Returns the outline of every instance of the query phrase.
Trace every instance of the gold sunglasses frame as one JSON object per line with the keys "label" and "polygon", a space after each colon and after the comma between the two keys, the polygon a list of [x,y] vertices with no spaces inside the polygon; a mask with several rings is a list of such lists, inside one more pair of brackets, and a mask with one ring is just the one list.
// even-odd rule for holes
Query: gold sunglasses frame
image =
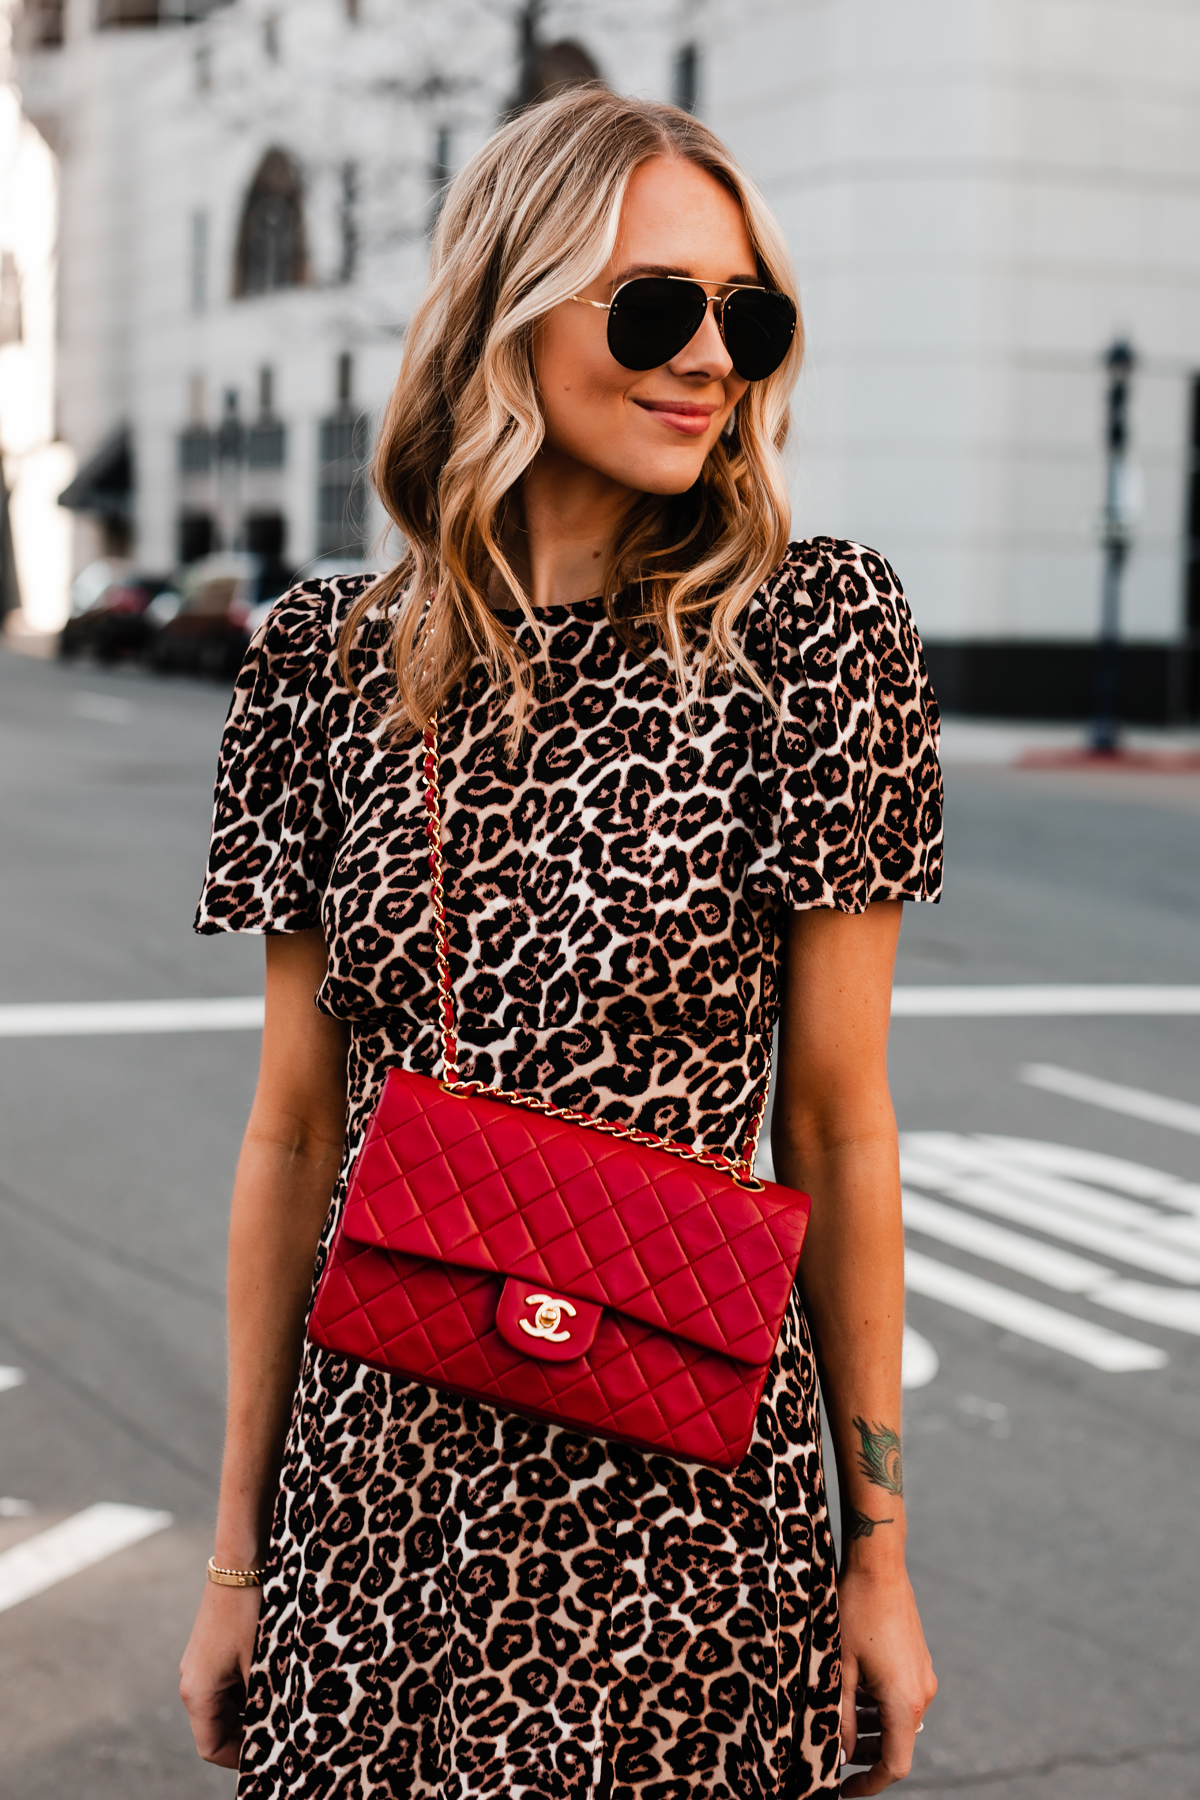
{"label": "gold sunglasses frame", "polygon": [[[728,352],[723,323],[723,308],[725,301],[738,292],[746,291],[769,292],[775,291],[760,283],[735,283],[694,277],[635,275],[618,285],[609,302],[600,302],[578,295],[569,296],[572,301],[609,312],[625,288],[641,280],[653,279],[678,282],[705,290],[710,286],[727,290],[718,294],[705,294],[706,305],[705,314],[710,304],[715,306],[714,318],[723,344]],[[689,337],[675,354],[679,354],[693,340]]]}

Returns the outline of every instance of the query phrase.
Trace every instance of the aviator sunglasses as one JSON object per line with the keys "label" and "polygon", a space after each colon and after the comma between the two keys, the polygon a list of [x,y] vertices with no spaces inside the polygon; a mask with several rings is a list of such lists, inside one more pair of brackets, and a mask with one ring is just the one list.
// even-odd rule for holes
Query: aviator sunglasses
{"label": "aviator sunglasses", "polygon": [[798,321],[795,303],[784,293],[763,287],[714,282],[707,283],[727,291],[710,296],[698,280],[674,276],[635,277],[620,285],[608,303],[571,296],[577,301],[608,312],[607,343],[613,358],[628,370],[643,371],[669,363],[698,333],[710,303],[714,306],[717,325],[736,373],[747,382],[762,379],[774,373],[787,355]]}

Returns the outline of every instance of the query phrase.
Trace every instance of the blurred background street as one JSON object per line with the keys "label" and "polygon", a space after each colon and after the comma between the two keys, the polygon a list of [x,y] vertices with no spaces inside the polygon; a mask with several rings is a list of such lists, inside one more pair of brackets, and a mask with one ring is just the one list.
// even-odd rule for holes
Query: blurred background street
{"label": "blurred background street", "polygon": [[893,1011],[892,1080],[903,1138],[909,1296],[905,1373],[911,1563],[941,1684],[908,1791],[1030,1800],[1200,1800],[1200,934],[1200,0],[382,0],[0,0],[0,340],[0,1788],[6,1800],[201,1800],[234,1784],[195,1759],[174,1681],[211,1545],[223,1413],[225,1232],[232,1170],[256,1075],[262,944],[191,936],[228,687],[252,630],[295,575],[381,567],[395,553],[364,475],[446,182],[502,119],[581,79],[677,102],[724,135],[776,208],[796,258],[809,339],[790,454],[795,536],[830,532],[880,547],[904,578],[945,714],[949,882],[942,906],[907,910]]}

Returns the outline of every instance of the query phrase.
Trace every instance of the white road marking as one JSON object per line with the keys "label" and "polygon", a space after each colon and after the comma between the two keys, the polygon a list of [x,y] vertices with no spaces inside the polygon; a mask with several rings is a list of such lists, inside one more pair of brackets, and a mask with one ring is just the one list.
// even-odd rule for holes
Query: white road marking
{"label": "white road marking", "polygon": [[905,986],[893,988],[891,1013],[894,1018],[944,1018],[1137,1015],[1200,1015],[1200,986],[1105,985]]}
{"label": "white road marking", "polygon": [[[900,1138],[906,1228],[1075,1295],[1089,1304],[1169,1330],[1200,1336],[1200,1187],[1162,1171],[1071,1147],[991,1135],[970,1136],[946,1132],[912,1132]],[[1160,1367],[1169,1359],[1161,1349],[1115,1336],[1104,1328],[910,1251],[907,1276],[912,1289],[1114,1371]],[[1159,1283],[1129,1279],[1121,1268],[1058,1250],[1044,1239],[1061,1238],[1117,1265],[1144,1269],[1167,1280]],[[1031,1236],[990,1224],[977,1214],[985,1211],[1030,1228]]]}
{"label": "white road marking", "polygon": [[1018,1070],[1018,1078],[1028,1085],[1106,1109],[1200,1136],[1200,1106],[1139,1089],[1126,1087],[1052,1065],[1030,1064]]}
{"label": "white road marking", "polygon": [[122,697],[82,690],[71,695],[68,708],[76,716],[90,721],[116,725],[125,725],[133,722],[136,715],[134,706]]}
{"label": "white road marking", "polygon": [[1132,1281],[1113,1281],[1090,1296],[1096,1303],[1130,1316],[1161,1327],[1200,1335],[1200,1289],[1170,1289]]}
{"label": "white road marking", "polygon": [[265,1001],[259,996],[206,999],[16,1005],[0,1006],[0,1038],[189,1032],[262,1029]]}
{"label": "white road marking", "polygon": [[922,1335],[906,1323],[903,1331],[902,1350],[901,1387],[905,1390],[917,1389],[928,1385],[936,1376],[940,1367],[938,1355],[933,1345]]}
{"label": "white road marking", "polygon": [[1125,1372],[1162,1368],[1169,1360],[1164,1350],[1131,1339],[911,1250],[906,1251],[906,1285],[913,1291],[1071,1356],[1107,1372]]}
{"label": "white road marking", "polygon": [[[1052,986],[970,987],[938,986],[894,988],[891,1009],[894,1017],[946,1018],[1128,1014],[1200,1014],[1200,987],[1074,987]],[[14,1005],[0,1007],[0,1037],[173,1032],[262,1028],[263,1002],[259,996],[222,999]],[[1161,1102],[1168,1107],[1183,1103]]]}
{"label": "white road marking", "polygon": [[1200,1280],[1200,1258],[1127,1230],[1122,1230],[1080,1217],[1041,1199],[1025,1196],[1001,1175],[994,1179],[976,1178],[947,1182],[939,1188],[944,1196],[1112,1258],[1173,1281],[1188,1283]]}
{"label": "white road marking", "polygon": [[[905,1228],[952,1245],[1062,1291],[1083,1295],[1094,1303],[1162,1327],[1200,1335],[1200,1288],[1169,1288],[1119,1279],[1116,1271],[973,1217],[906,1189],[903,1196]],[[1184,1220],[1174,1222],[1190,1231],[1200,1231],[1200,1221]]]}
{"label": "white road marking", "polygon": [[[1006,1161],[1004,1139],[973,1140],[946,1134],[904,1134],[900,1161],[905,1179],[917,1186],[1177,1282],[1200,1282],[1200,1255],[1164,1236],[1171,1222],[1161,1213],[1132,1201],[1117,1202],[1102,1194]],[[1125,1224],[1117,1228],[1104,1221],[1118,1205]]]}
{"label": "white road marking", "polygon": [[0,1612],[10,1608],[172,1524],[170,1513],[114,1503],[99,1503],[26,1540],[0,1555]]}
{"label": "white road marking", "polygon": [[25,1373],[22,1369],[12,1366],[0,1365],[0,1393],[24,1384],[26,1378]]}
{"label": "white road marking", "polygon": [[996,1225],[905,1189],[902,1197],[905,1227],[1009,1268],[1065,1293],[1087,1293],[1114,1274],[1102,1265]]}
{"label": "white road marking", "polygon": [[1076,1147],[1008,1137],[994,1137],[982,1134],[973,1142],[995,1148],[1007,1161],[1068,1176],[1162,1203],[1171,1207],[1200,1216],[1200,1186],[1160,1170],[1101,1153],[1081,1150]]}

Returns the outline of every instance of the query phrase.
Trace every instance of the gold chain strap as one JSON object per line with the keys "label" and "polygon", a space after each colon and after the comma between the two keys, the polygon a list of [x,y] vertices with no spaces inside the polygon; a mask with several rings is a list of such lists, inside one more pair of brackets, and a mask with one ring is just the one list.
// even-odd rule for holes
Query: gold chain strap
{"label": "gold chain strap", "polygon": [[430,846],[429,862],[434,920],[438,1002],[438,1024],[443,1060],[442,1084],[445,1089],[461,1095],[486,1095],[634,1142],[655,1147],[685,1159],[730,1173],[741,1186],[760,1191],[764,1185],[755,1175],[754,1168],[770,1082],[770,1049],[768,1045],[766,1081],[752,1103],[749,1129],[739,1161],[720,1153],[668,1140],[655,1133],[599,1118],[577,1109],[561,1107],[531,1092],[503,1090],[475,1080],[460,1081],[457,1070],[457,1026],[449,963],[445,907],[437,722],[436,716],[424,735],[425,806],[427,811],[426,832]]}

